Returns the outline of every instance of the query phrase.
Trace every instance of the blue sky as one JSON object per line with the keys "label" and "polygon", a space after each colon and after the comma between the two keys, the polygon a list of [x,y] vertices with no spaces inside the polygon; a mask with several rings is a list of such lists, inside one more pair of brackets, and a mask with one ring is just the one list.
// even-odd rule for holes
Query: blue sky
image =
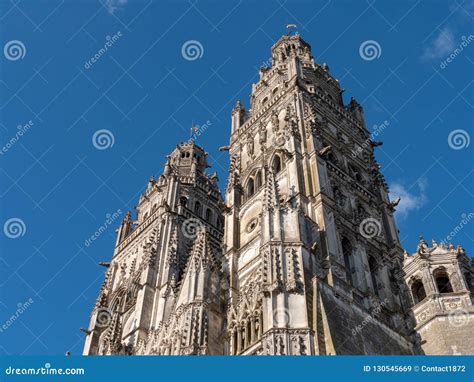
{"label": "blue sky", "polygon": [[[403,196],[397,215],[403,246],[412,253],[422,232],[427,240],[445,238],[462,223],[462,228],[452,241],[473,252],[474,222],[461,223],[473,210],[472,128],[473,116],[473,1],[444,2],[440,1],[355,2],[343,1],[262,1],[218,2],[97,0],[67,1],[1,1],[0,112],[0,179],[1,189],[0,328],[0,354],[81,354],[84,337],[78,328],[87,327],[90,312],[103,279],[104,269],[96,264],[110,259],[115,241],[114,230],[126,211],[132,210],[150,175],[160,175],[166,156],[178,142],[189,139],[190,124],[209,125],[197,142],[208,151],[213,170],[218,171],[221,185],[226,181],[228,157],[217,148],[228,143],[230,127],[230,111],[238,98],[247,106],[252,83],[257,80],[259,66],[269,61],[271,45],[286,31],[285,24],[296,23],[303,38],[311,44],[316,62],[326,62],[345,90],[345,101],[354,96],[364,106],[368,128],[386,123],[377,138],[385,143],[377,149],[377,158],[394,197]],[[86,246],[86,240],[107,222],[107,215],[114,221],[97,240]],[[191,40],[198,49],[197,56],[183,56],[182,46]],[[374,40],[375,56],[360,54],[360,46]],[[108,41],[107,50],[99,53]]]}

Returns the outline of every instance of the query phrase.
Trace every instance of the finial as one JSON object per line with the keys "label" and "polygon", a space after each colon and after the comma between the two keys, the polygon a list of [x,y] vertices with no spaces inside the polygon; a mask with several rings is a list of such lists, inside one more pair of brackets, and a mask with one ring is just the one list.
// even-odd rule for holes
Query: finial
{"label": "finial", "polygon": [[194,125],[194,121],[193,120],[191,125],[190,132],[190,140],[193,140],[193,135],[199,131],[199,126]]}
{"label": "finial", "polygon": [[295,34],[293,35],[298,35],[298,34],[297,30],[296,32],[297,26],[296,24],[287,24],[286,28],[289,30],[288,35],[289,37],[291,34],[293,29],[295,30]]}

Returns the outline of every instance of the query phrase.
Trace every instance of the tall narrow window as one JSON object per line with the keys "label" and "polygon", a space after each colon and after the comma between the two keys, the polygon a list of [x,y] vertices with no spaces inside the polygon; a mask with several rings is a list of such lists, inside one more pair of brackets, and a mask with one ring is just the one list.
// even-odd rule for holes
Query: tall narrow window
{"label": "tall narrow window", "polygon": [[275,174],[279,173],[282,169],[282,165],[280,156],[279,155],[275,155],[273,162],[273,170]]}
{"label": "tall narrow window", "polygon": [[352,246],[350,242],[347,238],[343,238],[342,243],[342,249],[346,274],[347,282],[353,285],[353,268],[352,263],[353,265],[352,252]]}
{"label": "tall narrow window", "polygon": [[467,288],[472,293],[474,293],[473,291],[472,282],[471,274],[468,272],[466,272],[465,275],[465,280]]}
{"label": "tall narrow window", "polygon": [[369,268],[374,292],[377,296],[379,294],[379,290],[377,277],[378,271],[378,265],[374,257],[370,256],[369,259]]}
{"label": "tall narrow window", "polygon": [[201,216],[202,214],[202,207],[199,201],[196,201],[195,205],[194,212],[196,215]]}
{"label": "tall narrow window", "polygon": [[439,271],[435,271],[434,275],[436,283],[438,290],[438,292],[442,294],[445,293],[452,293],[453,291],[449,278],[448,274],[443,270],[437,270]]}
{"label": "tall narrow window", "polygon": [[250,178],[247,185],[247,198],[249,198],[254,194],[255,190],[255,186],[254,179],[252,178]]}
{"label": "tall narrow window", "polygon": [[206,221],[210,223],[212,223],[212,211],[209,209],[207,209],[206,212]]}
{"label": "tall narrow window", "polygon": [[262,185],[262,178],[261,171],[258,171],[256,177],[256,189],[259,189]]}
{"label": "tall narrow window", "polygon": [[423,283],[421,279],[418,279],[413,282],[411,288],[412,293],[414,300],[415,305],[425,299],[426,295],[426,294]]}

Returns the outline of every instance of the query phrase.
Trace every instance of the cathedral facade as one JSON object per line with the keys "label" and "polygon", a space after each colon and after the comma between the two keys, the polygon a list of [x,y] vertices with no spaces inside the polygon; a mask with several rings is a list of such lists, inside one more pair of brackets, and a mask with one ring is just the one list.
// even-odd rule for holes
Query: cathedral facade
{"label": "cathedral facade", "polygon": [[393,214],[399,200],[390,201],[387,187],[373,153],[378,145],[366,127],[362,107],[353,99],[345,106],[342,96],[343,90],[326,65],[315,63],[309,44],[297,34],[281,38],[272,48],[272,67],[260,67],[260,79],[253,87],[248,111],[239,101],[232,110],[230,144],[222,149],[229,150],[230,165],[224,198],[219,192],[216,174],[207,174],[206,152],[192,141],[177,145],[167,159],[163,174],[157,179],[151,178],[137,205],[135,218],[129,212],[118,229],[114,254],[107,266],[105,278],[87,328],[84,354],[231,355],[442,354],[474,354],[474,344],[464,338],[474,338],[474,317],[471,261],[462,248],[433,243],[430,248],[422,238],[415,254],[410,256],[402,249]]}

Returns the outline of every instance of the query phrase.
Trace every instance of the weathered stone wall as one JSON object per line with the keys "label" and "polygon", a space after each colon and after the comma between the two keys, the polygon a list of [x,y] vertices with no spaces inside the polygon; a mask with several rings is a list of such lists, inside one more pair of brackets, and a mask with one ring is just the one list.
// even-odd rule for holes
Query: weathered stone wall
{"label": "weathered stone wall", "polygon": [[421,337],[421,345],[424,353],[431,355],[456,355],[465,354],[474,355],[474,313],[467,315],[456,321],[448,316],[436,317],[417,331]]}
{"label": "weathered stone wall", "polygon": [[[320,287],[321,301],[327,322],[328,332],[325,333],[325,338],[326,344],[332,340],[332,345],[333,349],[337,355],[354,355],[358,354],[381,355],[408,355],[413,354],[412,344],[388,327],[381,323],[366,312],[359,308],[357,304],[351,303],[335,296],[334,292],[328,287]],[[329,350],[332,346],[326,346]],[[332,351],[328,350],[328,354]]]}

